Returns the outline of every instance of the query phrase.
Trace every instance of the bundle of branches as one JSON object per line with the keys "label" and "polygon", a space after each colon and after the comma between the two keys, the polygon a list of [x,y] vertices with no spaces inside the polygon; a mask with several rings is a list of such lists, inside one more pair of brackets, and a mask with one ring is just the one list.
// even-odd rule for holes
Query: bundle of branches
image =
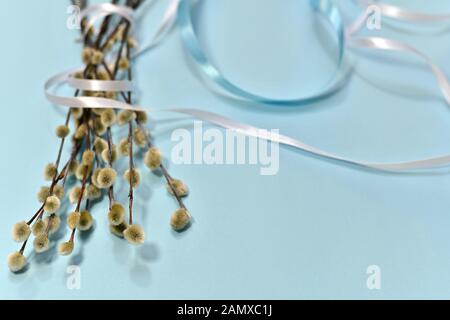
{"label": "bundle of branches", "polygon": [[[148,120],[146,112],[139,111],[107,109],[71,108],[68,112],[64,124],[57,127],[55,133],[60,142],[55,162],[47,165],[44,171],[44,178],[50,183],[39,190],[37,197],[41,205],[34,215],[28,220],[15,224],[12,229],[12,236],[15,241],[23,244],[19,251],[11,253],[7,260],[10,271],[15,272],[23,270],[28,263],[24,253],[30,237],[34,237],[33,244],[35,252],[42,253],[49,249],[52,235],[59,230],[61,223],[61,204],[64,200],[66,193],[73,209],[67,215],[66,223],[70,231],[69,240],[58,245],[58,252],[62,255],[69,255],[74,251],[76,230],[82,232],[92,229],[93,217],[90,212],[91,206],[104,198],[109,200],[108,222],[111,233],[125,239],[132,244],[142,244],[146,238],[143,228],[133,220],[133,201],[135,189],[140,185],[141,175],[136,165],[135,153],[140,149],[144,152],[143,163],[151,170],[159,173],[166,180],[168,192],[176,198],[179,207],[172,216],[170,222],[173,229],[181,232],[190,225],[190,215],[181,199],[189,194],[186,185],[180,180],[172,178],[163,163],[160,151],[155,147],[150,135],[144,126]],[[127,20],[110,15],[104,17],[97,29],[90,25],[85,17],[81,22],[81,30],[84,46],[82,53],[82,59],[85,65],[84,70],[72,76],[79,79],[109,80],[132,79],[131,55],[137,44],[131,35],[130,24]],[[128,168],[121,174],[128,187],[128,206],[117,202],[114,188],[118,174],[115,163],[120,157],[127,157]],[[99,97],[124,101],[129,104],[133,104],[132,92],[109,92],[76,90],[75,96]],[[127,134],[116,145],[112,128],[125,125]],[[69,158],[65,163],[61,162],[65,143],[68,139],[71,143],[71,150]],[[144,0],[128,0],[123,4],[135,10],[142,4]],[[86,7],[86,0],[72,1],[82,9]],[[64,188],[75,181],[74,186],[67,192]],[[119,0],[112,0],[112,4],[119,4]]]}

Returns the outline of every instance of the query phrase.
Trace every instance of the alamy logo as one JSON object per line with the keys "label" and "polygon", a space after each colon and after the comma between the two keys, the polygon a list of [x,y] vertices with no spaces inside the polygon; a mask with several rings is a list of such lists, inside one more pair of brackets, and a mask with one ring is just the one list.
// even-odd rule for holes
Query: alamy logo
{"label": "alamy logo", "polygon": [[78,266],[72,265],[67,267],[66,272],[68,275],[66,282],[66,285],[67,289],[72,290],[80,290],[81,288],[81,268]]}
{"label": "alamy logo", "polygon": [[70,5],[67,9],[67,13],[69,16],[66,21],[66,25],[69,30],[73,30],[75,29],[79,30],[81,27],[80,14],[81,10],[79,6],[74,5]]}
{"label": "alamy logo", "polygon": [[366,272],[368,276],[366,283],[368,289],[371,290],[380,290],[381,288],[381,268],[377,265],[370,265],[369,267],[368,265]]}
{"label": "alamy logo", "polygon": [[367,7],[366,12],[367,19],[366,21],[366,25],[368,30],[380,30],[381,28],[382,12],[380,7],[376,5],[372,5]]}
{"label": "alamy logo", "polygon": [[[279,167],[279,144],[275,142],[257,138],[253,136],[246,136],[227,129],[224,134],[221,130],[215,128],[203,129],[203,123],[195,120],[193,134],[186,129],[179,128],[173,131],[170,140],[177,143],[172,149],[171,156],[171,161],[175,164],[183,164],[188,165],[195,164],[218,165],[242,165],[247,164],[260,166],[260,175],[274,175],[278,173]],[[269,131],[265,130],[259,130],[253,134],[257,135],[262,134],[269,138],[276,140],[279,134],[279,130],[273,130]]]}

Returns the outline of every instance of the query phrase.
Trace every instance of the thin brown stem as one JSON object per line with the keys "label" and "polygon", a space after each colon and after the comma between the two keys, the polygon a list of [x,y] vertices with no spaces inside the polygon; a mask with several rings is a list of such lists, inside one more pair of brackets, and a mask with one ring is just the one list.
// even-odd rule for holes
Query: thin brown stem
{"label": "thin brown stem", "polygon": [[134,198],[133,185],[134,174],[133,149],[133,128],[132,123],[130,120],[129,125],[128,141],[129,147],[129,199],[129,224],[132,225],[133,221],[132,213],[133,211],[133,202]]}
{"label": "thin brown stem", "polygon": [[42,204],[42,205],[29,221],[26,223],[29,225],[31,225],[36,218],[40,215],[43,210],[44,206],[44,204]]}
{"label": "thin brown stem", "polygon": [[23,254],[27,244],[28,240],[28,238],[23,244],[20,250],[19,249],[20,254]]}
{"label": "thin brown stem", "polygon": [[[81,189],[76,208],[75,212],[79,212],[81,206],[81,202],[85,191],[88,175],[89,171],[90,171],[88,167],[86,167],[86,169],[84,173],[83,174],[82,184]],[[86,136],[86,150],[91,150],[90,131],[89,125],[88,127],[88,132]],[[87,124],[87,116],[85,119],[85,123]]]}

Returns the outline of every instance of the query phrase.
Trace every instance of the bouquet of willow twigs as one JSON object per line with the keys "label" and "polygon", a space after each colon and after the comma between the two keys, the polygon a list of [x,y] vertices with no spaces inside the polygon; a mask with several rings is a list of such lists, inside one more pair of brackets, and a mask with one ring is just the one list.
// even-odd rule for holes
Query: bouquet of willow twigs
{"label": "bouquet of willow twigs", "polygon": [[[67,215],[66,224],[71,231],[69,239],[58,246],[58,252],[62,255],[69,255],[74,251],[76,231],[83,232],[90,230],[93,224],[93,218],[89,210],[93,203],[107,197],[109,202],[108,222],[111,233],[119,237],[125,238],[131,244],[142,244],[146,238],[143,228],[133,220],[133,193],[140,183],[140,173],[136,165],[134,155],[138,147],[145,150],[144,164],[152,171],[160,171],[167,183],[168,192],[176,198],[179,207],[172,216],[170,222],[173,229],[179,231],[186,229],[190,223],[190,215],[181,199],[189,194],[186,185],[181,181],[171,177],[162,162],[162,155],[154,145],[144,125],[147,121],[147,113],[140,111],[105,109],[70,108],[64,124],[57,127],[55,133],[60,142],[55,162],[47,165],[44,170],[44,178],[50,183],[38,190],[37,197],[41,205],[28,221],[19,222],[12,227],[12,238],[22,245],[19,251],[11,253],[6,260],[12,273],[23,270],[28,263],[24,254],[27,244],[31,241],[36,253],[41,253],[49,250],[51,237],[61,226],[60,210],[61,204],[66,194],[73,208]],[[82,56],[85,71],[76,73],[72,76],[79,79],[112,80],[125,79],[132,80],[131,55],[137,44],[130,34],[130,22],[110,15],[103,18],[98,31],[87,25],[86,17],[80,22],[84,45]],[[75,96],[101,97],[133,103],[131,92],[89,92],[77,90]],[[120,174],[129,187],[128,205],[116,201],[114,186]],[[126,126],[128,134],[120,140],[113,138],[113,126]],[[123,173],[118,173],[115,168],[115,162],[120,157],[127,157],[128,167]],[[66,163],[61,163],[65,141],[70,141],[71,147],[70,156]],[[125,5],[135,10],[142,4],[143,0],[127,0]],[[65,190],[66,183],[69,179],[76,180],[75,185],[69,190]],[[72,1],[82,9],[86,7],[86,1]],[[112,0],[112,4],[119,4],[119,0]]]}

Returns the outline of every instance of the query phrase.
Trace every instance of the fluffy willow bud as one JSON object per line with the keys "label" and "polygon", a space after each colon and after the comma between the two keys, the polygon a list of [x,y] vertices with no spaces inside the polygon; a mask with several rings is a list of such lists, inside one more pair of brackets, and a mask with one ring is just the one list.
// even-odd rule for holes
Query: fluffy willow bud
{"label": "fluffy willow bud", "polygon": [[103,138],[96,137],[94,141],[94,145],[95,151],[99,154],[101,154],[104,150],[108,148],[108,144],[106,140],[102,139]]}
{"label": "fluffy willow bud", "polygon": [[190,221],[190,215],[188,211],[184,208],[177,209],[171,218],[170,223],[173,229],[178,232],[183,230],[189,225]]}
{"label": "fluffy willow bud", "polygon": [[[44,186],[40,188],[37,194],[37,198],[40,203],[45,203],[45,202],[50,195],[50,187],[46,186]],[[55,185],[53,189],[53,194],[57,196],[59,199],[63,198],[64,194],[64,187],[61,185]]]}
{"label": "fluffy willow bud", "polygon": [[149,149],[145,155],[144,160],[145,165],[152,170],[156,170],[161,165],[162,161],[162,156],[160,151],[156,148],[153,147]]}
{"label": "fluffy willow bud", "polygon": [[129,60],[127,58],[123,57],[119,60],[119,68],[125,70],[129,69],[130,65]]}
{"label": "fluffy willow bud", "polygon": [[42,234],[37,235],[34,240],[33,243],[34,248],[37,253],[42,253],[48,250],[49,248],[49,242],[50,244],[48,237],[45,233],[40,233]]}
{"label": "fluffy willow bud", "polygon": [[58,197],[54,195],[52,195],[47,198],[44,205],[44,211],[51,214],[56,212],[60,207],[61,203]]}
{"label": "fluffy willow bud", "polygon": [[50,222],[49,235],[53,234],[58,231],[61,223],[61,221],[60,217],[54,214],[48,217],[47,217],[43,220],[36,221],[33,225],[32,228],[33,235],[37,236],[40,234],[46,233],[48,225]]}
{"label": "fluffy willow bud", "polygon": [[91,150],[85,150],[82,156],[82,165],[89,166],[92,164],[95,158],[95,153]]}
{"label": "fluffy willow bud", "polygon": [[120,111],[117,117],[118,121],[118,124],[122,126],[128,123],[136,118],[136,115],[134,111],[128,110],[123,110],[121,111]]}
{"label": "fluffy willow bud", "polygon": [[[173,179],[170,181],[170,185],[168,184],[167,183],[166,188],[170,194],[174,195],[174,194],[173,190],[174,188],[175,190],[176,194],[180,197],[184,197],[188,195],[189,194],[189,190],[187,186],[183,181],[177,179]],[[173,189],[172,189],[171,187],[172,185]]]}
{"label": "fluffy willow bud", "polygon": [[67,217],[67,224],[69,228],[73,230],[74,229],[77,227],[80,221],[81,215],[79,212],[71,212]]}
{"label": "fluffy willow bud", "polygon": [[92,165],[82,164],[78,166],[76,171],[75,174],[76,178],[81,181],[84,179],[85,175],[88,177],[92,170]]}
{"label": "fluffy willow bud", "polygon": [[45,180],[49,181],[53,180],[57,173],[57,169],[55,165],[52,163],[51,163],[47,165],[44,170],[44,176]]}
{"label": "fluffy willow bud", "polygon": [[36,236],[40,234],[45,233],[46,229],[46,223],[42,220],[37,220],[33,225],[31,229],[32,229],[32,234]]}
{"label": "fluffy willow bud", "polygon": [[97,182],[100,188],[108,188],[112,186],[116,180],[117,174],[115,170],[111,168],[104,168],[99,171],[97,178]]}
{"label": "fluffy willow bud", "polygon": [[111,127],[116,121],[116,114],[114,110],[112,109],[106,109],[101,113],[101,117],[100,117],[102,124],[106,127]]}
{"label": "fluffy willow bud", "polygon": [[144,124],[148,121],[148,117],[146,112],[144,111],[136,111],[135,114],[136,112],[136,117],[139,123]]}
{"label": "fluffy willow bud", "polygon": [[119,203],[114,203],[108,213],[108,219],[109,223],[113,226],[117,226],[121,225],[124,221],[125,217],[125,210],[123,206]]}
{"label": "fluffy willow bud", "polygon": [[93,184],[90,184],[86,189],[86,198],[91,200],[95,200],[100,198],[102,194],[100,189]]}
{"label": "fluffy willow bud", "polygon": [[[69,199],[72,204],[73,204],[77,203],[81,195],[81,187],[77,186],[76,186],[72,188],[69,194]],[[83,199],[85,196],[85,194],[83,194]]]}
{"label": "fluffy willow bud", "polygon": [[45,218],[44,221],[47,229],[47,227],[50,222],[50,226],[49,233],[51,235],[55,233],[59,230],[61,224],[61,220],[60,217],[54,214],[50,216]]}
{"label": "fluffy willow bud", "polygon": [[90,230],[93,224],[93,218],[89,211],[82,211],[80,214],[80,218],[77,227],[80,231],[86,231]]}
{"label": "fluffy willow bud", "polygon": [[102,62],[104,58],[104,54],[100,51],[98,50],[94,50],[92,53],[91,58],[90,56],[90,61],[93,65],[97,65],[101,63]]}
{"label": "fluffy willow bud", "polygon": [[88,47],[85,47],[82,52],[82,59],[83,63],[87,64],[90,63],[93,53],[93,49]]}
{"label": "fluffy willow bud", "polygon": [[73,159],[69,164],[69,172],[71,175],[75,175],[79,165],[78,161],[75,159]]}
{"label": "fluffy willow bud", "polygon": [[123,138],[119,143],[118,148],[119,155],[124,156],[128,156],[130,151],[130,146],[129,141],[127,138]]}
{"label": "fluffy willow bud", "polygon": [[83,109],[81,108],[71,108],[71,116],[75,119],[77,119],[81,118],[81,117],[83,113]]}
{"label": "fluffy willow bud", "polygon": [[112,148],[111,155],[108,147],[106,149],[102,151],[101,156],[104,162],[109,163],[114,163],[117,159],[117,149],[115,145],[113,145]]}
{"label": "fluffy willow bud", "polygon": [[12,252],[7,258],[7,263],[9,268],[11,272],[18,272],[22,270],[26,265],[27,264],[27,260],[22,253],[18,252]]}
{"label": "fluffy willow bud", "polygon": [[128,228],[128,224],[124,221],[124,222],[120,224],[115,226],[110,224],[109,227],[110,232],[118,237],[123,238],[124,238],[124,231]]}
{"label": "fluffy willow bud", "polygon": [[134,131],[133,139],[134,139],[135,144],[141,148],[145,148],[147,145],[147,136],[146,132],[142,129],[140,128],[136,128]]}
{"label": "fluffy willow bud", "polygon": [[31,233],[31,229],[29,225],[24,221],[16,223],[12,228],[12,232],[11,230],[13,240],[20,243],[26,241],[30,235]]}
{"label": "fluffy willow bud", "polygon": [[145,239],[145,233],[142,227],[136,224],[128,226],[123,233],[124,237],[130,244],[139,245],[144,243]]}
{"label": "fluffy willow bud", "polygon": [[85,137],[88,131],[88,129],[87,125],[83,123],[84,124],[79,125],[74,134],[74,138],[79,140]]}
{"label": "fluffy willow bud", "polygon": [[73,241],[69,241],[67,242],[61,243],[58,248],[58,253],[63,256],[65,256],[69,255],[73,252],[74,246],[74,245]]}
{"label": "fluffy willow bud", "polygon": [[64,125],[61,125],[56,128],[55,132],[58,138],[65,138],[70,134],[70,130],[68,126]]}
{"label": "fluffy willow bud", "polygon": [[138,170],[134,168],[132,169],[127,169],[124,174],[123,177],[128,184],[132,184],[130,185],[134,188],[137,188],[140,182],[140,174]]}

